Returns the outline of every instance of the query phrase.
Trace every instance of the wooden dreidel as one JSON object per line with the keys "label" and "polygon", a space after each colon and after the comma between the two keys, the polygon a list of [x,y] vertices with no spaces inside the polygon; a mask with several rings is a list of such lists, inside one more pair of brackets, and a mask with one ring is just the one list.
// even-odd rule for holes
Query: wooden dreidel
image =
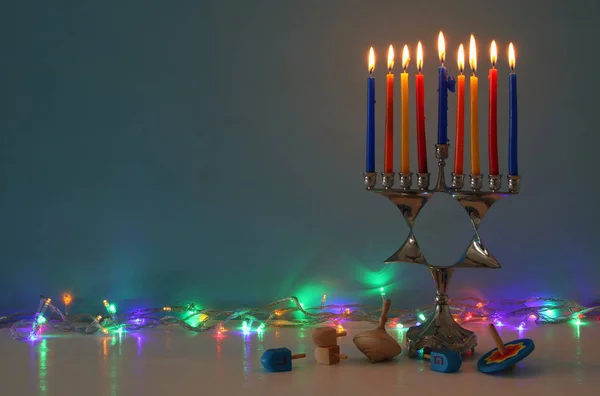
{"label": "wooden dreidel", "polygon": [[337,345],[337,338],[342,337],[347,335],[346,331],[338,332],[336,328],[328,327],[321,327],[315,329],[312,333],[312,339],[314,344],[318,347],[326,347],[333,346]]}
{"label": "wooden dreidel", "polygon": [[305,353],[292,355],[291,351],[287,348],[283,348],[269,349],[264,352],[261,358],[261,363],[266,370],[272,372],[283,372],[292,370],[292,360],[306,357]]}
{"label": "wooden dreidel", "polygon": [[530,339],[519,339],[506,343],[503,342],[494,325],[490,324],[488,327],[491,335],[496,345],[496,347],[484,355],[478,362],[477,366],[479,370],[484,373],[494,373],[507,370],[512,370],[517,363],[527,357],[535,348],[534,342]]}
{"label": "wooden dreidel", "polygon": [[387,298],[383,303],[383,307],[378,326],[372,330],[362,332],[356,335],[353,339],[355,346],[373,363],[375,363],[389,360],[400,354],[402,350],[397,341],[386,332],[385,327],[387,320],[387,314],[391,306],[391,301]]}
{"label": "wooden dreidel", "polygon": [[315,350],[315,358],[319,364],[331,365],[338,364],[342,358],[344,361],[348,356],[340,353],[340,347],[337,345],[333,346],[325,347],[317,347]]}
{"label": "wooden dreidel", "polygon": [[430,368],[434,371],[446,373],[450,373],[457,372],[460,368],[462,364],[462,358],[459,352],[447,349],[443,349],[439,350],[433,351],[429,354],[423,354],[424,358],[430,359]]}

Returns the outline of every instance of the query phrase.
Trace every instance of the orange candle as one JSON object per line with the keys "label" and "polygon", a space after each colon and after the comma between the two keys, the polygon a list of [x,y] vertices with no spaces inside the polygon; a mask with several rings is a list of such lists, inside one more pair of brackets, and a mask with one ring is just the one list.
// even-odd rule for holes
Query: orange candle
{"label": "orange candle", "polygon": [[478,115],[478,79],[476,75],[477,59],[475,37],[471,34],[470,43],[470,50],[469,54],[470,62],[470,66],[473,74],[470,78],[470,152],[471,174],[476,175],[480,174],[479,136],[478,124],[479,122]]}
{"label": "orange candle", "polygon": [[394,74],[391,72],[394,64],[394,53],[393,46],[390,45],[388,53],[388,73],[386,77],[386,109],[385,130],[384,153],[384,173],[393,173],[393,105],[394,99],[393,95],[394,87]]}
{"label": "orange candle", "polygon": [[464,67],[464,48],[462,44],[460,44],[458,52],[458,67],[460,74],[457,78],[457,100],[456,123],[455,159],[454,166],[454,173],[458,175],[463,174],[464,146],[464,106],[465,84],[465,77],[463,73]]}
{"label": "orange candle", "polygon": [[409,125],[410,127],[409,118],[409,103],[408,80],[408,73],[406,72],[409,61],[409,53],[408,48],[405,44],[403,51],[402,61],[403,69],[403,73],[401,73],[401,149],[401,173],[406,174],[410,173],[410,152]]}

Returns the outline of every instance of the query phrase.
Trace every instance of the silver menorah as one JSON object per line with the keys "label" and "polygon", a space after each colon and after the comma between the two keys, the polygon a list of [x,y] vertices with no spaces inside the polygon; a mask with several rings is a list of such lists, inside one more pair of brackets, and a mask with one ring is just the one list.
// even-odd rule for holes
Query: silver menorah
{"label": "silver menorah", "polygon": [[[452,173],[452,182],[450,188],[445,185],[445,169],[449,144],[436,144],[435,150],[438,161],[438,174],[437,183],[434,189],[429,189],[430,173],[417,173],[417,189],[412,189],[412,174],[399,174],[399,189],[393,189],[395,173],[382,173],[382,188],[377,188],[377,174],[373,172],[364,172],[364,182],[367,190],[375,192],[387,198],[399,208],[410,230],[409,234],[403,244],[385,263],[410,263],[428,266],[437,288],[433,313],[424,323],[408,328],[406,338],[410,356],[415,357],[420,349],[430,350],[447,348],[463,354],[474,350],[478,340],[475,333],[460,326],[451,315],[447,291],[449,282],[456,268],[501,268],[500,264],[484,245],[478,230],[481,221],[492,205],[502,198],[511,195],[518,194],[520,187],[520,175],[508,175],[508,192],[501,192],[501,175],[489,175],[489,191],[482,191],[482,175],[470,174],[470,185],[468,190],[463,190],[465,175]],[[432,196],[437,193],[449,194],[466,209],[474,229],[474,235],[467,249],[455,264],[448,266],[435,266],[427,262],[413,232],[414,224],[419,213]]]}

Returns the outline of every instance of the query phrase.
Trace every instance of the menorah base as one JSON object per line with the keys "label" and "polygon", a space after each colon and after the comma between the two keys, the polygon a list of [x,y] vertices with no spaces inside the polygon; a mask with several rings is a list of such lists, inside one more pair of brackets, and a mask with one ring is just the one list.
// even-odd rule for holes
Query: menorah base
{"label": "menorah base", "polygon": [[[449,310],[449,305],[445,304],[437,304],[434,313],[427,321],[420,325],[410,327],[406,335],[409,352],[409,357],[416,357],[418,351],[422,349],[433,350],[445,348],[456,351],[463,355],[473,350],[477,344],[477,337],[474,332],[465,329],[455,322]],[[447,300],[446,295],[438,295],[438,300]]]}

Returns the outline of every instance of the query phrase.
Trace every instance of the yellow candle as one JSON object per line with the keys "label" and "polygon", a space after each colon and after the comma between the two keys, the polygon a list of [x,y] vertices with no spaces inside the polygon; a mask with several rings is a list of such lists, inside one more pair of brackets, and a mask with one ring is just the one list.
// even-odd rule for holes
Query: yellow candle
{"label": "yellow candle", "polygon": [[410,143],[409,134],[410,130],[409,115],[409,98],[408,77],[408,73],[406,72],[409,61],[409,55],[408,48],[405,44],[403,51],[402,63],[404,71],[401,74],[401,173],[406,174],[410,173]]}
{"label": "yellow candle", "polygon": [[471,174],[480,175],[479,135],[478,124],[479,123],[478,114],[478,78],[475,76],[477,63],[475,38],[471,34],[470,43],[470,51],[469,56],[471,69],[473,74],[470,78],[470,154]]}

